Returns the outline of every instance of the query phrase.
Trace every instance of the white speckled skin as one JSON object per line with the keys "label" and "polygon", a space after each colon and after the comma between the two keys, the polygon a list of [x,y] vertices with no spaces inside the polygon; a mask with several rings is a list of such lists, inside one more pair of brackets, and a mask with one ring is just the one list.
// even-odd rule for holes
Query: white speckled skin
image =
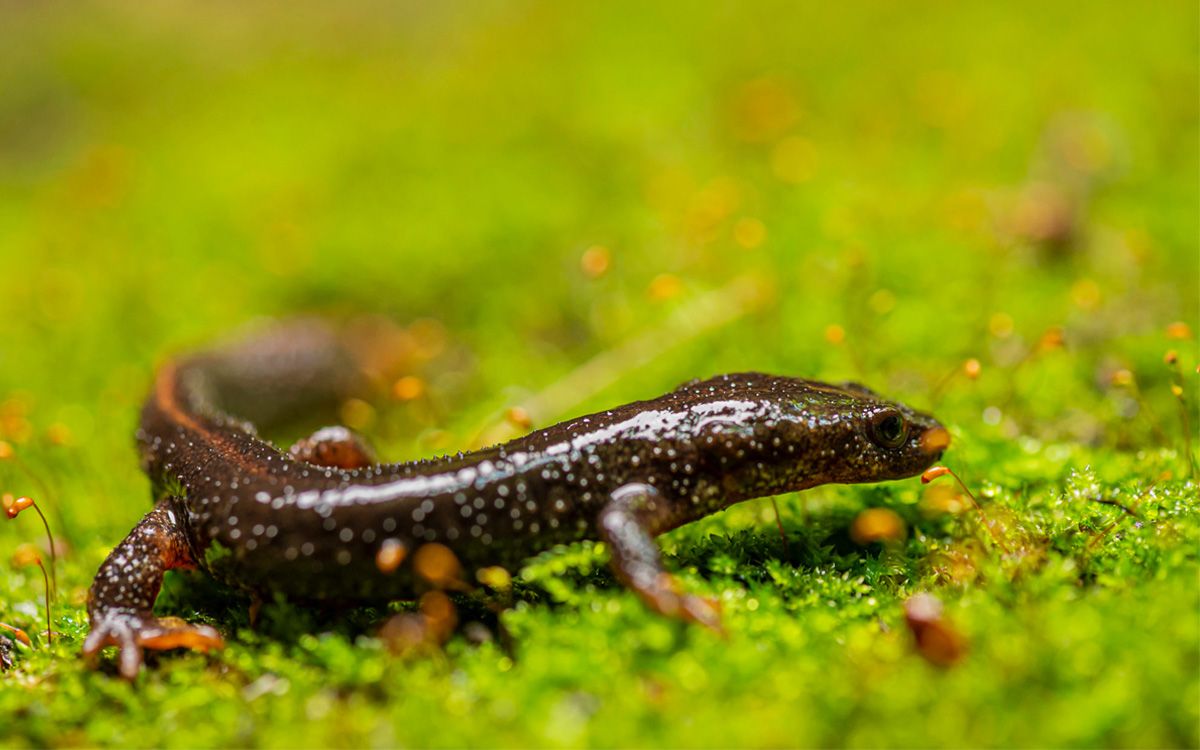
{"label": "white speckled skin", "polygon": [[[385,573],[376,562],[381,548],[398,543],[410,551],[430,542],[449,547],[468,571],[489,565],[511,565],[556,544],[583,538],[603,538],[611,544],[617,574],[657,609],[687,616],[687,601],[666,602],[648,581],[660,571],[652,536],[746,499],[798,490],[828,482],[870,482],[916,475],[941,455],[921,447],[927,431],[942,429],[933,418],[885,400],[864,388],[746,372],[690,382],[664,396],[577,418],[485,450],[430,460],[346,470],[302,462],[258,438],[247,418],[266,424],[313,404],[343,397],[357,376],[352,359],[327,329],[312,325],[282,329],[242,346],[193,357],[164,368],[143,410],[138,439],[144,465],[197,565],[221,580],[244,589],[305,599],[366,600],[410,597],[422,586],[407,564]],[[883,448],[873,426],[886,416],[899,416],[905,430],[901,444]]]}

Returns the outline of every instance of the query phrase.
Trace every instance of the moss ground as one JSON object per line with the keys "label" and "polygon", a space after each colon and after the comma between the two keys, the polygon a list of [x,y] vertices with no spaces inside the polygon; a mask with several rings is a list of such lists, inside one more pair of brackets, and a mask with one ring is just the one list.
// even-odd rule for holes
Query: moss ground
{"label": "moss ground", "polygon": [[[945,6],[935,13],[881,1],[832,10],[790,4],[482,3],[470,8],[364,2],[280,7],[8,4],[0,13],[0,442],[0,491],[38,497],[63,542],[53,646],[44,644],[41,575],[17,558],[41,533],[31,513],[0,524],[0,618],[34,637],[0,678],[0,743],[9,746],[1197,746],[1200,742],[1200,515],[1182,415],[1195,443],[1200,292],[1196,4],[1050,3]],[[586,544],[544,555],[518,573],[501,643],[454,638],[444,652],[416,660],[392,657],[375,636],[380,611],[317,612],[277,603],[250,629],[243,602],[194,575],[170,574],[159,611],[219,625],[230,643],[219,655],[162,654],[133,686],[80,663],[85,591],[102,558],[149,507],[130,436],[156,362],[258,318],[314,312],[337,316],[377,314],[404,326],[406,386],[372,404],[342,410],[395,460],[472,446],[511,405],[527,405],[538,424],[666,390],[691,377],[747,368],[861,382],[936,413],[955,433],[946,461],[976,493],[985,516],[970,511],[950,480],[823,488],[779,499],[785,548],[768,501],[745,504],[664,537],[667,561],[688,589],[720,598],[730,635],[726,640],[651,615],[607,573],[603,551]],[[919,591],[936,595],[966,655],[943,668],[924,658],[904,620],[904,602]],[[903,538],[859,545],[850,531],[867,508],[888,509],[903,521]]]}

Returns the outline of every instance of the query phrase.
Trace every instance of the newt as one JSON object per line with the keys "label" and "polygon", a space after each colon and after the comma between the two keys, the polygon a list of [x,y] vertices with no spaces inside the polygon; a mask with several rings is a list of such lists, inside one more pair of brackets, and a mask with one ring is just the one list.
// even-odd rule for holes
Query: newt
{"label": "newt", "polygon": [[361,386],[361,370],[354,352],[330,326],[306,322],[279,326],[247,341],[174,360],[161,367],[142,410],[136,437],[143,468],[152,481],[154,507],[102,563],[88,594],[90,630],[82,649],[90,661],[105,646],[117,646],[119,672],[131,680],[141,668],[144,649],[219,649],[224,643],[216,629],[152,614],[165,570],[194,567],[253,596],[339,604],[410,599],[440,584],[421,561],[451,559],[464,575],[493,566],[509,567],[556,545],[586,539],[605,541],[616,577],[656,612],[720,629],[720,614],[714,602],[681,592],[661,563],[655,536],[743,501],[834,483],[876,482],[915,476],[939,459],[951,436],[933,417],[887,399],[856,383],[836,384],[749,372],[690,381],[664,395],[565,421],[486,449],[403,463],[378,463],[365,443],[346,428],[323,428],[284,452],[259,436],[259,430],[338,401]]}

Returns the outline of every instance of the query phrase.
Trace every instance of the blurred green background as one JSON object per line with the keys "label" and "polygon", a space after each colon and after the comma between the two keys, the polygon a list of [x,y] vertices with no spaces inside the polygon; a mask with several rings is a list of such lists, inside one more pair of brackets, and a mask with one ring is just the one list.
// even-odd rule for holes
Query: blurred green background
{"label": "blurred green background", "polygon": [[[817,4],[781,3],[546,3],[128,4],[0,4],[0,438],[14,455],[0,462],[0,491],[41,497],[64,542],[54,649],[41,650],[40,574],[10,559],[39,533],[29,514],[0,526],[0,619],[35,635],[0,682],[0,741],[5,744],[266,745],[1192,745],[1200,743],[1196,486],[1184,450],[1183,414],[1196,420],[1196,328],[1200,311],[1200,158],[1197,151],[1200,24],[1196,3]],[[446,655],[412,664],[385,656],[370,627],[335,623],[254,632],[210,602],[198,609],[233,635],[223,655],[166,657],[132,688],[77,661],[89,576],[149,505],[130,435],[156,363],[261,318],[311,313],[392,321],[406,381],[375,402],[342,409],[395,460],[468,447],[505,433],[504,410],[524,406],[537,426],[619,402],[656,395],[691,377],[748,369],[862,382],[940,415],[957,437],[947,461],[982,492],[1017,553],[1001,555],[971,516],[943,512],[915,480],[872,488],[827,488],[780,500],[791,545],[781,548],[768,503],[749,504],[667,537],[668,562],[692,589],[722,597],[732,637],[725,643],[650,616],[604,572],[603,555],[585,544],[532,565],[506,622],[517,650],[453,641]],[[964,662],[944,671],[923,662],[904,627],[902,601],[924,589],[938,592],[972,648]],[[910,527],[905,543],[857,547],[845,536],[858,511],[886,506]],[[196,617],[186,590],[203,582],[173,578],[163,612]],[[946,573],[945,556],[968,558],[971,574]],[[1136,523],[1097,498],[1134,504]],[[966,360],[980,360],[977,380],[961,372]]]}

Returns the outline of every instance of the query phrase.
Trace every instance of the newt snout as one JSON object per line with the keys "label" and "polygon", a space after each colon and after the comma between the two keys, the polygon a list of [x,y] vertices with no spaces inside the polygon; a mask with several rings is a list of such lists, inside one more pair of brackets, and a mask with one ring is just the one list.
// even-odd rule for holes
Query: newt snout
{"label": "newt snout", "polygon": [[951,437],[949,432],[943,427],[939,425],[925,431],[920,438],[920,448],[925,452],[929,454],[935,454],[933,460],[939,460],[944,450],[951,444]]}

